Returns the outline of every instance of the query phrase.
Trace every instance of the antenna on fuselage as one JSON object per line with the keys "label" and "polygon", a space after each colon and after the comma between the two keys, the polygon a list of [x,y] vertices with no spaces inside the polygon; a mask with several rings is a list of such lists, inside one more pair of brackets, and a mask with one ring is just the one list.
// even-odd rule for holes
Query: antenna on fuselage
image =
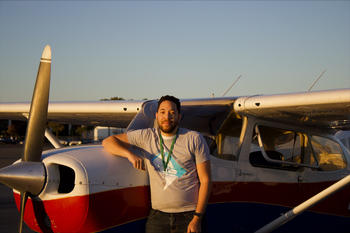
{"label": "antenna on fuselage", "polygon": [[309,93],[314,86],[320,79],[326,71],[325,69],[314,82],[310,87],[308,90]]}
{"label": "antenna on fuselage", "polygon": [[239,75],[237,78],[231,85],[223,94],[222,97],[224,97],[228,92],[229,91],[230,91],[233,86],[238,82],[242,75]]}

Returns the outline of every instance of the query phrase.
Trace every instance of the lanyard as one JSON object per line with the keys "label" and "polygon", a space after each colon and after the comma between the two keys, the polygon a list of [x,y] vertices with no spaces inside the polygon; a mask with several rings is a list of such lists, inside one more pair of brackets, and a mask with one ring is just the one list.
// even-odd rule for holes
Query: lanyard
{"label": "lanyard", "polygon": [[173,140],[171,146],[167,159],[166,163],[164,157],[164,148],[163,143],[164,145],[163,139],[161,133],[162,132],[159,132],[160,144],[161,155],[164,169],[164,171],[166,171],[168,164],[172,154],[175,142],[178,136],[178,131],[177,129],[176,135]]}

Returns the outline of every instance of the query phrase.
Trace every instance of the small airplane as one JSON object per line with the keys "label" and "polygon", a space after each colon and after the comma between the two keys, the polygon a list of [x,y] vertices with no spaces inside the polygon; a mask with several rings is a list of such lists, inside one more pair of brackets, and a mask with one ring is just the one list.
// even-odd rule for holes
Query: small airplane
{"label": "small airplane", "polygon": [[[350,188],[347,181],[326,197],[318,198],[318,194],[350,177],[350,152],[334,134],[340,130],[350,130],[350,89],[319,91],[272,95],[191,99],[181,100],[182,114],[181,126],[201,132],[207,140],[211,154],[213,188],[207,209],[208,232],[258,232],[265,225],[280,217],[286,217],[278,227],[263,232],[346,232],[350,232]],[[29,120],[22,159],[7,167],[0,169],[0,181],[13,189],[15,201],[20,213],[19,233],[22,231],[23,221],[33,230],[39,232],[144,232],[144,227],[150,206],[149,184],[146,172],[134,169],[126,159],[109,155],[100,144],[63,147],[46,129],[46,121],[89,125],[125,127],[129,130],[154,127],[157,101],[61,102],[48,102],[51,64],[51,49],[47,45],[42,54],[35,87],[31,103],[0,103],[0,119]],[[319,199],[309,205],[297,216],[281,215],[297,206],[308,199]],[[52,142],[56,149],[42,151],[44,135]]]}

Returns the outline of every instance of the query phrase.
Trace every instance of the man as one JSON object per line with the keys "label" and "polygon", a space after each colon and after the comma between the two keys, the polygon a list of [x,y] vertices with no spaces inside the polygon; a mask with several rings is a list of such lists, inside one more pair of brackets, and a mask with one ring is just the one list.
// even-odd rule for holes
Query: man
{"label": "man", "polygon": [[[152,128],[136,130],[122,134],[110,136],[103,141],[103,145],[109,153],[127,158],[135,168],[144,170],[146,165],[150,180],[151,198],[152,208],[146,224],[146,233],[202,232],[202,219],[207,203],[210,192],[211,186],[209,151],[208,147],[203,137],[197,132],[177,127],[181,118],[180,111],[180,101],[176,98],[172,96],[163,96],[158,102],[158,106],[156,117],[158,128]],[[137,155],[131,149],[131,145],[141,148],[146,152],[144,156]]]}

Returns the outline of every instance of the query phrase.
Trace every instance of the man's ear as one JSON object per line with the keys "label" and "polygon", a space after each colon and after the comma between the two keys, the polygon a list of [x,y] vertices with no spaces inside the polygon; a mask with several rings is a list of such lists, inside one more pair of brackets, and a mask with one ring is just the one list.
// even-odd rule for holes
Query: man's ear
{"label": "man's ear", "polygon": [[183,117],[183,116],[180,112],[179,114],[179,121],[181,121]]}

